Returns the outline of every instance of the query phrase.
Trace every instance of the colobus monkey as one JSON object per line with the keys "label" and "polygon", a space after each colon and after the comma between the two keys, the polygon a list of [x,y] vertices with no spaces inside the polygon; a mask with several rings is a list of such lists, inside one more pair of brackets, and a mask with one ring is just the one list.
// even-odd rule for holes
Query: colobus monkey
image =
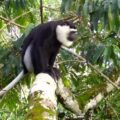
{"label": "colobus monkey", "polygon": [[22,50],[22,58],[23,70],[10,84],[1,91],[0,92],[0,96],[1,96],[14,86],[24,75],[25,74],[29,72],[33,72],[36,74],[44,72],[49,73],[54,77],[53,71],[54,72],[53,66],[57,53],[58,53],[61,46],[62,45],[66,46],[67,47],[71,46],[75,39],[77,30],[73,23],[69,21],[65,21],[59,20],[61,21],[53,21],[39,25],[33,29],[32,30],[28,36],[25,39],[23,43]]}

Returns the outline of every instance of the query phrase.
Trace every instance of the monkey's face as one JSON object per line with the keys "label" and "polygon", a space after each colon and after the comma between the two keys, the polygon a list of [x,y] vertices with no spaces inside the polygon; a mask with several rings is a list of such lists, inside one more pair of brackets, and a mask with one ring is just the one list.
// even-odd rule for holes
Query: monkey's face
{"label": "monkey's face", "polygon": [[74,25],[73,23],[69,22],[65,22],[59,25],[57,25],[56,30],[57,38],[60,43],[63,43],[61,44],[68,47],[72,45],[77,36],[77,30]]}

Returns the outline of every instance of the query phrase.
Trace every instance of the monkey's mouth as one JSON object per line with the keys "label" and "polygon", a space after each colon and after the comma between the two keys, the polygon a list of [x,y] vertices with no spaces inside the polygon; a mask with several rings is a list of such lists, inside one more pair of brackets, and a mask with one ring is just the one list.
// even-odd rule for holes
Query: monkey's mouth
{"label": "monkey's mouth", "polygon": [[68,38],[69,41],[74,41],[77,37],[77,32],[72,31],[72,32],[69,33]]}

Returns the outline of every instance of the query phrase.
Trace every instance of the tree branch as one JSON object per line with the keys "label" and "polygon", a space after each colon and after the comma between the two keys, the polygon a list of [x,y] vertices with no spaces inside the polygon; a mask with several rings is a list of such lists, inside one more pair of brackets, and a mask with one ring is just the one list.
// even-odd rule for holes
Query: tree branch
{"label": "tree branch", "polygon": [[83,116],[83,115],[80,109],[79,110],[79,105],[77,101],[76,102],[76,98],[75,100],[74,98],[71,91],[66,87],[65,88],[64,84],[60,78],[57,83],[57,88],[56,93],[58,97],[60,103],[61,102],[64,106],[64,107],[71,111],[75,114],[79,116]]}
{"label": "tree branch", "polygon": [[27,117],[26,116],[27,120],[56,120],[57,120],[57,101],[56,97],[55,92],[57,86],[53,78],[49,75],[45,73],[39,73],[36,77],[30,90],[29,98],[28,102],[29,100],[29,107]]}
{"label": "tree branch", "polygon": [[[107,94],[105,93],[110,93],[114,88],[114,86],[112,84],[108,83],[107,82],[107,86],[105,92],[104,90],[104,94],[103,92],[100,93],[92,99],[91,98],[90,102],[87,103],[84,108],[84,112],[86,112],[90,109],[94,109],[97,105]],[[116,85],[120,86],[120,75],[115,83],[116,83]]]}
{"label": "tree branch", "polygon": [[8,25],[10,24],[21,17],[25,15],[30,13],[32,11],[28,11],[18,16],[11,20],[0,29],[0,32]]}
{"label": "tree branch", "polygon": [[43,2],[44,1],[40,0],[40,13],[41,19],[41,23],[43,23]]}
{"label": "tree branch", "polygon": [[21,28],[25,28],[25,27],[12,21],[4,17],[0,16],[0,19],[6,21],[4,22],[9,22],[7,23],[12,24]]}
{"label": "tree branch", "polygon": [[84,61],[94,70],[98,73],[104,78],[111,84],[115,87],[115,88],[120,89],[119,85],[118,87],[113,81],[112,83],[112,79],[111,81],[109,77],[108,77],[95,67],[90,63],[91,62],[86,61],[86,59],[72,51],[72,50],[67,49],[69,48],[63,47],[62,46],[63,49],[72,54],[78,58]]}

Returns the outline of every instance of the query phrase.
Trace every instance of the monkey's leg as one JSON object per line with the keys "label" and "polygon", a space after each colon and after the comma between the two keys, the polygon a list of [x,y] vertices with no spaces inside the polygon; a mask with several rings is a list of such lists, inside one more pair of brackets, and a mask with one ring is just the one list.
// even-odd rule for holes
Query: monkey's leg
{"label": "monkey's leg", "polygon": [[45,50],[41,47],[37,47],[39,46],[35,47],[32,49],[31,50],[31,54],[32,62],[34,69],[34,73],[37,74],[43,72],[45,72],[48,66],[48,59],[45,53]]}

